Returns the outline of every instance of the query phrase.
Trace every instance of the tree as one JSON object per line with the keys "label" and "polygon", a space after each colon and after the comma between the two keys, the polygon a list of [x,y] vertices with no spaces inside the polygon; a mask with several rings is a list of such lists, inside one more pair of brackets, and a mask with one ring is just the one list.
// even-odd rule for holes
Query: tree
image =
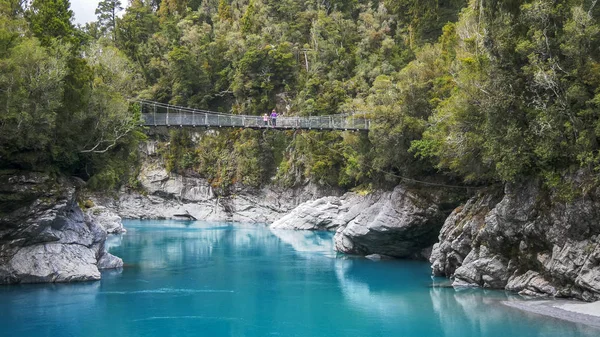
{"label": "tree", "polygon": [[182,16],[185,14],[188,3],[188,0],[162,0],[159,7],[158,12],[159,17],[164,20],[168,17],[177,15]]}
{"label": "tree", "polygon": [[19,43],[22,36],[22,32],[26,30],[27,24],[23,19],[22,16],[23,11],[21,6],[17,1],[11,0],[0,0],[0,59],[8,56],[12,47]]}
{"label": "tree", "polygon": [[62,97],[64,89],[63,80],[67,72],[64,51],[60,51],[52,55],[45,50],[36,38],[29,38],[22,41],[10,51],[8,58],[0,60],[0,103],[3,108],[0,114],[0,157],[5,162],[11,163],[16,166],[30,169],[49,162],[50,147],[53,141],[52,136],[56,123],[56,116],[62,105]]}
{"label": "tree", "polygon": [[232,85],[233,93],[240,104],[239,109],[245,113],[258,114],[262,114],[270,108],[275,100],[275,95],[282,92],[294,84],[295,72],[295,62],[289,43],[285,43],[275,46],[268,45],[262,48],[249,48],[237,64],[237,67]]}
{"label": "tree", "polygon": [[117,0],[103,0],[99,2],[99,3],[97,8],[95,12],[98,18],[98,22],[101,27],[102,32],[105,33],[109,32],[112,33],[113,40],[116,41],[117,39],[117,32],[116,28],[117,22],[117,13],[123,10],[121,1]]}
{"label": "tree", "polygon": [[148,79],[150,76],[146,69],[150,57],[141,52],[147,42],[159,28],[158,18],[152,10],[151,5],[148,5],[139,0],[134,0],[127,9],[125,14],[119,21],[119,25],[117,28],[117,39],[116,44],[130,59],[138,64]]}
{"label": "tree", "polygon": [[219,1],[218,12],[218,16],[220,20],[231,20],[231,8],[227,0],[221,0]]}
{"label": "tree", "polygon": [[458,14],[462,8],[466,7],[468,0],[448,0],[444,1],[432,0],[384,0],[384,3],[391,12],[397,16],[398,26],[397,24],[398,35],[403,37],[412,48],[416,47],[424,41],[430,42],[435,40],[441,34],[441,29],[447,22],[453,22],[458,18]]}
{"label": "tree", "polygon": [[75,41],[75,29],[72,23],[74,13],[70,8],[70,4],[68,0],[33,0],[25,16],[29,21],[31,30],[36,37],[42,42],[42,45],[47,46],[51,44],[52,39],[62,39],[73,44]]}

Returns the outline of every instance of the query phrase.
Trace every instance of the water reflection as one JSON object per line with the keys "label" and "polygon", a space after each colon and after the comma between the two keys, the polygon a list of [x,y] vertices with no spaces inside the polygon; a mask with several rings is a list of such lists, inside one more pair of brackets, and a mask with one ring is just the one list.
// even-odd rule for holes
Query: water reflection
{"label": "water reflection", "polygon": [[[501,302],[518,296],[506,292],[475,289],[462,289],[456,290],[450,287],[447,279],[429,279],[429,266],[418,262],[404,261],[374,261],[358,258],[339,258],[331,260],[331,266],[335,273],[339,287],[347,304],[362,312],[369,317],[394,321],[403,334],[411,336],[432,333],[445,336],[497,336],[500,331],[517,336],[523,335],[524,329],[531,336],[567,336],[598,335],[598,329],[525,313],[504,306]],[[292,246],[299,254],[309,255],[316,252],[332,257],[333,245],[331,238],[316,232],[272,230],[273,234]],[[419,319],[437,317],[434,321],[429,320],[426,326],[415,328],[415,317]]]}
{"label": "water reflection", "polygon": [[501,301],[512,299],[520,299],[513,294],[501,291],[474,289],[455,289],[444,287],[430,288],[431,298],[435,312],[444,329],[444,336],[456,336],[456,331],[461,330],[467,335],[496,336],[500,328],[508,336],[521,336],[525,327],[529,329],[528,336],[559,336],[563,337],[596,336],[600,333],[598,329],[582,325],[525,312],[504,306]]}
{"label": "water reflection", "polygon": [[345,298],[349,303],[359,310],[364,311],[372,315],[376,315],[391,318],[406,314],[411,310],[411,306],[406,297],[401,293],[394,292],[393,288],[381,286],[381,283],[388,283],[386,279],[366,281],[360,274],[356,272],[355,265],[359,263],[372,263],[369,261],[362,261],[347,259],[338,259],[335,264],[335,270],[337,278]]}
{"label": "water reflection", "polygon": [[336,255],[334,251],[333,238],[333,233],[328,232],[308,231],[299,231],[276,229],[270,229],[271,233],[284,242],[291,245],[295,252],[300,254],[305,253],[309,253],[304,255],[309,257],[314,255],[314,253],[331,257],[335,257]]}
{"label": "water reflection", "polygon": [[112,248],[121,246],[123,239],[123,235],[125,234],[109,234],[105,242],[105,248],[108,252]]}

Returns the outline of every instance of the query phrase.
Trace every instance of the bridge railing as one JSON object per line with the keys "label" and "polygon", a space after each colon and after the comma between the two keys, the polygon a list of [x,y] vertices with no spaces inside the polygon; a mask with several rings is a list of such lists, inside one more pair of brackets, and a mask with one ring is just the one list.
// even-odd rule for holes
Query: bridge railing
{"label": "bridge railing", "polygon": [[368,130],[370,126],[370,122],[368,119],[361,117],[341,115],[323,116],[297,117],[278,117],[276,120],[276,125],[272,125],[271,119],[269,118],[266,125],[262,116],[236,115],[226,115],[207,113],[187,113],[178,112],[174,113],[142,113],[145,126],[192,126],[225,127],[260,128],[273,127],[287,129],[318,129],[341,130]]}

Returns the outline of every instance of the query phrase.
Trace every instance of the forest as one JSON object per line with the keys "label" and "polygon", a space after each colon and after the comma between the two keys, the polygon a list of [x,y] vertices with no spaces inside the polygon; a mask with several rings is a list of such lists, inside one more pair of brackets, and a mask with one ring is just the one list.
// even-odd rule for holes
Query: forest
{"label": "forest", "polygon": [[274,181],[287,187],[311,182],[343,188],[382,187],[415,180],[476,187],[538,177],[549,187],[580,191],[597,186],[600,167],[600,7],[597,0],[435,0],[131,0],[128,6],[118,0],[101,0],[96,12],[98,21],[75,27],[69,0],[0,0],[0,169],[44,170],[81,177],[93,188],[108,189],[134,185],[138,143],[145,139],[135,98],[230,113],[262,115],[274,108],[288,116],[324,115],[341,113],[369,115],[373,129],[368,133],[230,130],[207,133],[196,140],[189,130],[173,130],[160,149],[169,172],[200,175],[222,190],[238,183],[256,188]]}

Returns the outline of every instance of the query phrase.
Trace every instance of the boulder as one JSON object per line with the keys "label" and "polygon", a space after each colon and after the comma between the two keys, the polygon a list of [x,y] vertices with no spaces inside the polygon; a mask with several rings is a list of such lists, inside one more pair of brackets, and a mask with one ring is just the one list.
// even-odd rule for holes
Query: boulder
{"label": "boulder", "polygon": [[336,251],[349,254],[389,256],[399,258],[422,258],[423,254],[428,256],[430,247],[435,241],[447,213],[439,207],[437,203],[415,192],[410,191],[404,187],[398,186],[392,191],[385,192],[380,191],[364,195],[349,192],[340,197],[325,197],[301,204],[287,215],[271,224],[271,228],[276,229],[309,230],[335,230],[334,242]]}
{"label": "boulder", "polygon": [[95,206],[84,209],[85,221],[88,222],[94,222],[101,226],[108,234],[118,234],[127,232],[123,226],[121,217],[119,216],[113,211],[103,206]]}
{"label": "boulder", "polygon": [[294,209],[289,213],[271,224],[271,229],[306,230],[323,230],[334,231],[341,226],[345,226],[352,220],[358,216],[364,206],[371,203],[371,198],[362,197],[354,193],[347,193],[341,197],[333,196],[325,197],[305,202]]}
{"label": "boulder", "polygon": [[[77,182],[66,178],[53,179],[48,174],[31,172],[19,172],[11,174],[0,174],[0,195],[11,195],[11,201],[0,207],[0,283],[66,282],[96,280],[100,278],[99,270],[103,267],[119,267],[123,265],[122,260],[105,252],[104,245],[107,233],[100,225],[93,221],[87,221],[78,205],[76,196]],[[100,261],[110,261],[110,263],[100,263]]]}
{"label": "boulder", "polygon": [[338,228],[334,237],[336,250],[344,253],[362,255],[378,254],[400,258],[419,258],[423,250],[428,248],[434,243],[447,214],[436,202],[406,188],[398,185],[392,192],[383,192],[364,198],[362,203],[355,203],[355,211],[358,215],[352,219],[346,224]]}

